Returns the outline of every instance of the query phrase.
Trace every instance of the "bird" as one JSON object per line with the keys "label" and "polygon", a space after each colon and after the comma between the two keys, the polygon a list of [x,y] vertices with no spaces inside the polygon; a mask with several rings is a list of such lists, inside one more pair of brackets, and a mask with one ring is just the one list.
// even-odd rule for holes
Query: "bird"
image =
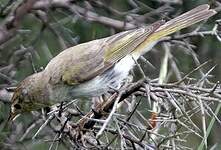
{"label": "bird", "polygon": [[182,29],[204,20],[207,19],[216,14],[216,11],[210,8],[209,4],[202,4],[195,8],[168,21],[161,20],[146,26],[140,27],[139,28],[121,32],[108,37],[87,42],[68,48],[57,55],[48,63],[44,70],[33,74],[27,77],[18,84],[12,97],[10,111],[9,120],[13,120],[19,114],[36,110],[64,101],[69,101],[75,98],[88,97],[95,97],[107,93],[110,89],[110,87],[119,89],[124,79],[128,76],[129,72],[135,64],[135,60],[149,51],[164,37]]}

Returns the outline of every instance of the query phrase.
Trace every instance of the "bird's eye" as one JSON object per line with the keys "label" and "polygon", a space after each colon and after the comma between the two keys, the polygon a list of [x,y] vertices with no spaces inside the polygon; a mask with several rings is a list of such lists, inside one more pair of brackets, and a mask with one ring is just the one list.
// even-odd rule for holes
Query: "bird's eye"
{"label": "bird's eye", "polygon": [[21,105],[20,104],[16,104],[15,103],[14,108],[19,109],[21,109]]}

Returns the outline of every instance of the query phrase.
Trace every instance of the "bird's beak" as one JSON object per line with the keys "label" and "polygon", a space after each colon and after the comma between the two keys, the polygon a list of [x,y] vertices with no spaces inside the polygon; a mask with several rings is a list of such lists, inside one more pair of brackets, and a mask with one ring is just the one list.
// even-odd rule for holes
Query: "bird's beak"
{"label": "bird's beak", "polygon": [[7,122],[11,122],[12,121],[16,118],[18,118],[16,117],[20,114],[12,113],[12,111],[9,115],[8,120],[7,118]]}

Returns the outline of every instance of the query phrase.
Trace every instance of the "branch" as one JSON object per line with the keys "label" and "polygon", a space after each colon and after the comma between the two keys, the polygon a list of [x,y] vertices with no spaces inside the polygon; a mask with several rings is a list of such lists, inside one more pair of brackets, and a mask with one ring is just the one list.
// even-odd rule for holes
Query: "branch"
{"label": "branch", "polygon": [[11,12],[9,16],[5,19],[4,23],[0,26],[0,45],[9,40],[15,33],[18,28],[21,21],[24,17],[32,8],[32,7],[37,0],[27,0],[18,5],[18,6],[15,10]]}
{"label": "branch", "polygon": [[33,8],[39,10],[37,9],[46,10],[49,8],[62,8],[67,10],[74,14],[78,15],[78,17],[83,18],[87,20],[100,23],[108,26],[113,27],[117,29],[126,30],[134,28],[138,27],[137,26],[131,23],[126,22],[115,19],[109,18],[98,14],[85,8],[83,8],[77,5],[73,4],[72,5],[72,0],[61,0],[63,1],[55,0],[50,0],[52,1],[46,0],[42,0],[36,3],[35,4]]}

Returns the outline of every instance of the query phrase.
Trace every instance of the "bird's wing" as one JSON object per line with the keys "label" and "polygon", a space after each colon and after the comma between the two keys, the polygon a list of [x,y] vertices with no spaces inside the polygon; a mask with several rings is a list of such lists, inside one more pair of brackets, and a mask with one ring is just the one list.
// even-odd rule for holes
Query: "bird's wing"
{"label": "bird's wing", "polygon": [[137,29],[124,32],[112,36],[107,39],[105,47],[105,53],[104,58],[105,62],[110,63],[116,63],[127,55],[134,51],[138,45],[139,45],[152,33],[157,30],[160,26],[164,24],[166,22],[163,20],[159,21],[158,21],[148,26]]}
{"label": "bird's wing", "polygon": [[104,68],[104,62],[103,58],[104,54],[104,50],[102,48],[102,41],[105,39],[99,39],[101,40],[96,40],[81,44],[78,45],[67,49],[62,52],[55,57],[49,62],[44,71],[46,75],[49,75],[49,83],[52,84],[62,84],[64,83],[70,85],[76,85],[80,83],[84,82],[92,78],[98,74],[98,72]]}
{"label": "bird's wing", "polygon": [[50,82],[54,84],[62,82],[70,85],[75,85],[89,80],[100,74],[110,68],[114,64],[129,54],[140,44],[152,33],[162,25],[165,21],[159,21],[148,26],[137,29],[123,32],[112,36],[107,38],[92,41],[85,43],[69,48],[61,53],[51,60],[45,69],[45,71],[50,71],[46,74],[50,74]]}
{"label": "bird's wing", "polygon": [[[62,75],[62,81],[70,85],[75,85],[89,80],[100,74],[104,69],[105,68],[104,61],[104,52],[103,47],[99,41],[97,39],[96,41],[92,41],[91,44],[86,44],[87,46],[81,49],[81,50],[82,56],[80,53],[80,57],[72,59],[72,60],[70,61],[75,62],[72,66],[67,67],[65,72]],[[75,52],[73,49],[73,52],[74,54],[79,56],[79,55],[76,50]]]}

